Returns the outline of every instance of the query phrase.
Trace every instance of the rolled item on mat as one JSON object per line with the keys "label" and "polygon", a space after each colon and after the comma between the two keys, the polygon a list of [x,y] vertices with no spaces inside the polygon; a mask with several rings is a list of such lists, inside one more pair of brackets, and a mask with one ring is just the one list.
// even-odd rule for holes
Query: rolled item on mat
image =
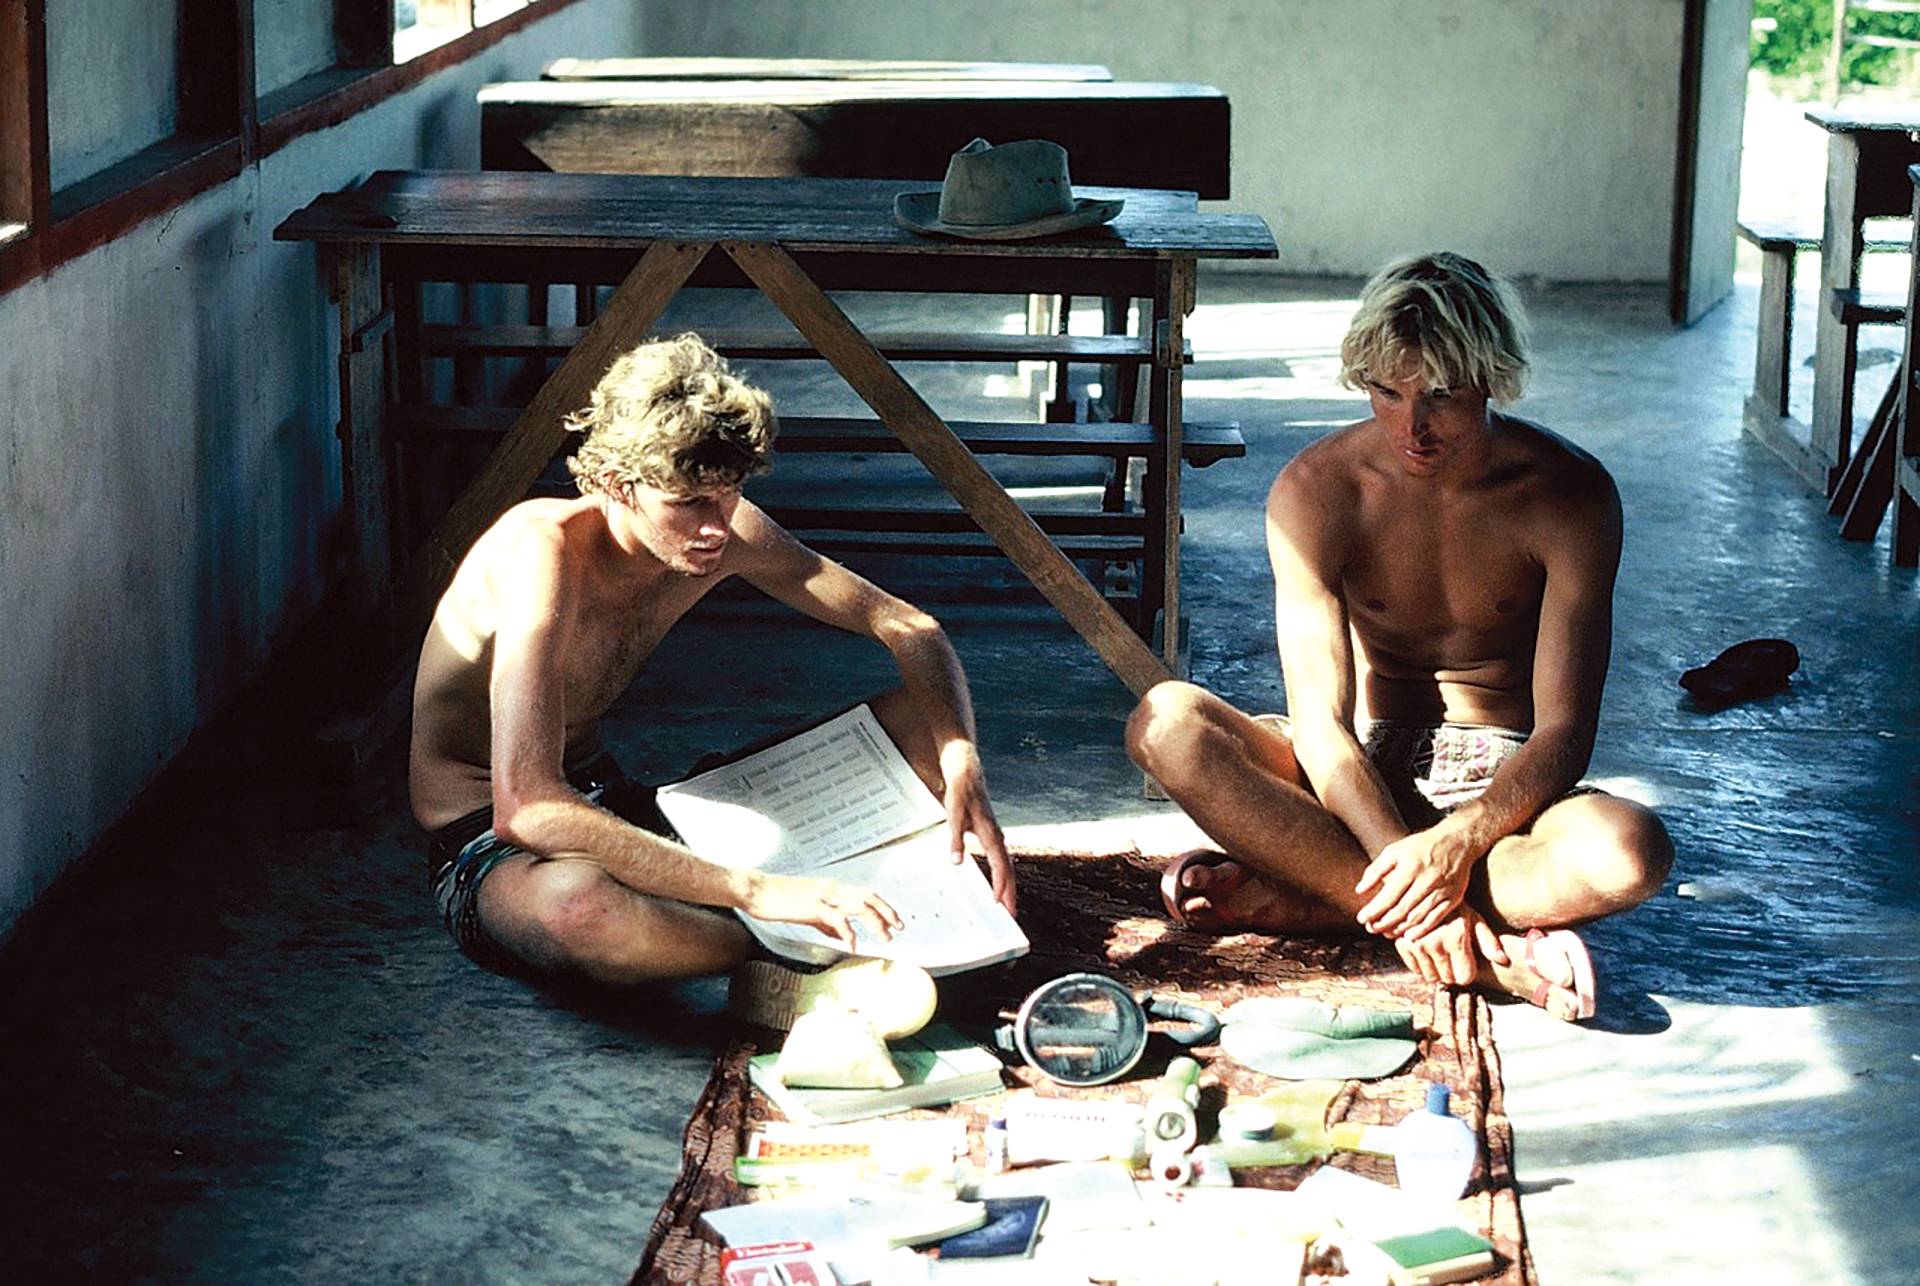
{"label": "rolled item on mat", "polygon": [[1148,1101],[1143,1116],[1143,1133],[1145,1145],[1157,1153],[1170,1146],[1184,1152],[1190,1150],[1198,1140],[1197,1115],[1199,1064],[1191,1057],[1181,1056],[1172,1060]]}
{"label": "rolled item on mat", "polygon": [[1193,1177],[1192,1160],[1185,1149],[1168,1146],[1162,1146],[1154,1151],[1149,1166],[1154,1183],[1163,1191],[1171,1192],[1186,1187]]}
{"label": "rolled item on mat", "polygon": [[1005,1107],[1007,1163],[1016,1166],[1040,1163],[1114,1160],[1136,1165],[1149,1154],[1142,1134],[1142,1110],[1139,1105],[1116,1101],[1092,1101],[1014,1097]]}

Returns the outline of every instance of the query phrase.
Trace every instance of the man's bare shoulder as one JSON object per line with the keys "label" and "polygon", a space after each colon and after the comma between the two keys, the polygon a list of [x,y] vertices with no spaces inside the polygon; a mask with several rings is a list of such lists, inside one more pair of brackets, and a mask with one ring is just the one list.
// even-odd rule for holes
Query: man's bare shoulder
{"label": "man's bare shoulder", "polygon": [[483,545],[510,546],[529,544],[535,547],[550,547],[556,542],[564,542],[572,531],[580,526],[583,517],[593,514],[598,506],[584,497],[571,499],[553,498],[534,498],[517,503],[502,513],[475,544],[476,550]]}
{"label": "man's bare shoulder", "polygon": [[1281,469],[1268,494],[1268,514],[1275,519],[1290,514],[1324,513],[1349,508],[1366,466],[1362,432],[1370,422],[1365,420],[1333,431],[1306,445]]}
{"label": "man's bare shoulder", "polygon": [[1505,414],[1499,417],[1505,457],[1496,470],[1524,478],[1548,503],[1573,511],[1613,508],[1618,506],[1618,491],[1608,470],[1597,457],[1560,434],[1536,422]]}

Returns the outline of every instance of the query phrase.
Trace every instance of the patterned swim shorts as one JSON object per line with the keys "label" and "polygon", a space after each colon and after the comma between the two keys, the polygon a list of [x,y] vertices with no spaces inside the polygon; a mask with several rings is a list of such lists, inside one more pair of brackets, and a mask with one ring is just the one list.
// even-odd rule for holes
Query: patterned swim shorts
{"label": "patterned swim shorts", "polygon": [[[1498,768],[1520,750],[1529,737],[1526,732],[1501,727],[1451,724],[1413,725],[1379,721],[1368,726],[1364,740],[1364,753],[1387,783],[1404,821],[1418,830],[1432,825],[1445,815],[1478,798],[1488,788]],[[1597,787],[1580,783],[1559,798],[1601,793]]]}
{"label": "patterned swim shorts", "polygon": [[[443,923],[460,950],[478,963],[495,970],[510,971],[517,966],[510,952],[486,932],[478,913],[479,890],[483,881],[502,861],[528,852],[501,838],[492,828],[492,808],[483,806],[432,833],[427,847],[429,881]],[[567,773],[567,781],[591,802],[598,803],[633,824],[666,836],[673,832],[654,802],[654,788],[629,783],[612,757],[600,751]]]}

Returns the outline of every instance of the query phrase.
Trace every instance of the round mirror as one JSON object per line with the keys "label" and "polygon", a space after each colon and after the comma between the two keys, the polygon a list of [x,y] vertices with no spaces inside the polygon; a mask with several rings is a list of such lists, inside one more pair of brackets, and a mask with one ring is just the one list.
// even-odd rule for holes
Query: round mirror
{"label": "round mirror", "polygon": [[1141,1058],[1147,1039],[1146,1016],[1130,991],[1110,977],[1080,972],[1057,978],[1035,990],[1026,998],[1013,1025],[1014,1042],[1021,1056],[1039,1071],[1062,1084],[1084,1086],[1105,1083],[1125,1075]]}

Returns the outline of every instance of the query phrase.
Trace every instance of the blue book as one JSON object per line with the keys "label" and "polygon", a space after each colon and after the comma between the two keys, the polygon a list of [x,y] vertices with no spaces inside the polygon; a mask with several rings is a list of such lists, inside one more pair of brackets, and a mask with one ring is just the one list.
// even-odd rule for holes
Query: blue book
{"label": "blue book", "polygon": [[1048,1200],[1044,1195],[985,1199],[986,1221],[978,1227],[944,1239],[930,1248],[929,1253],[938,1259],[1031,1257],[1048,1208]]}

